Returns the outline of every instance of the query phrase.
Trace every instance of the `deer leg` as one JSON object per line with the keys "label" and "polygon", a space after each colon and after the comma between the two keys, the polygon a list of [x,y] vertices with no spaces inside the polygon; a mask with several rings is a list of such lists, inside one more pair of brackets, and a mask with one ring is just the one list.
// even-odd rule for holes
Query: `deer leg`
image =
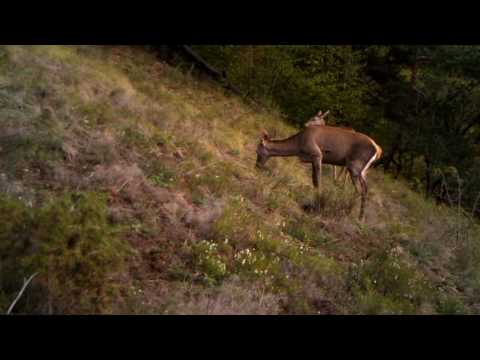
{"label": "deer leg", "polygon": [[366,175],[368,170],[374,161],[377,159],[378,155],[378,148],[376,151],[360,172],[360,179],[362,186],[362,202],[360,216],[360,220],[363,220],[364,216],[365,206],[367,198],[368,190],[368,186],[366,180]]}
{"label": "deer leg", "polygon": [[314,187],[317,188],[318,188],[319,184],[318,185],[317,171],[314,163],[312,161],[312,182]]}
{"label": "deer leg", "polygon": [[[349,169],[348,169],[352,183],[356,191],[356,192],[361,194],[362,190],[361,189],[361,184],[360,187],[360,191],[359,188],[359,175],[354,172],[353,170]],[[345,179],[346,181],[346,178]]]}
{"label": "deer leg", "polygon": [[343,188],[345,188],[347,180],[348,175],[347,172],[346,168],[344,168],[343,176],[344,176]]}
{"label": "deer leg", "polygon": [[342,167],[338,175],[338,179],[340,182],[343,175],[344,180],[343,187],[345,187],[347,175],[347,172],[345,167]]}
{"label": "deer leg", "polygon": [[364,220],[365,212],[365,208],[367,197],[368,192],[368,188],[365,177],[364,178],[363,173],[359,178],[360,183],[362,188],[361,199],[361,206],[359,219],[360,221]]}
{"label": "deer leg", "polygon": [[314,171],[313,171],[311,176],[316,177],[316,182],[314,179],[314,186],[315,186],[317,190],[316,197],[316,206],[318,211],[320,204],[321,186],[322,166],[322,156],[320,155],[315,157],[312,163]]}
{"label": "deer leg", "polygon": [[332,165],[333,169],[333,179],[335,183],[337,179],[337,169],[335,165]]}
{"label": "deer leg", "polygon": [[360,211],[359,220],[362,221],[364,217],[364,213],[365,207],[367,188],[366,183],[364,179],[360,170],[359,170],[354,166],[348,168],[352,181],[357,193],[360,193],[361,197]]}

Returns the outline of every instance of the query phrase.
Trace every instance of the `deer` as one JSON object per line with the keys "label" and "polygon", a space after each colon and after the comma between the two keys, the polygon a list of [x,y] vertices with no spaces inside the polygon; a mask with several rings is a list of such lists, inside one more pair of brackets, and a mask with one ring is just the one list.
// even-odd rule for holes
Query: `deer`
{"label": "deer", "polygon": [[316,189],[317,207],[319,206],[322,189],[321,182],[322,164],[328,164],[346,167],[356,190],[361,196],[360,212],[359,217],[360,221],[364,220],[366,200],[368,191],[366,176],[370,166],[382,156],[382,149],[368,136],[359,132],[353,132],[342,128],[325,126],[308,126],[296,134],[285,139],[277,140],[271,139],[267,132],[263,132],[256,150],[257,155],[256,167],[263,170],[267,161],[272,157],[290,157],[295,156],[299,158],[301,162],[312,164],[312,184]]}
{"label": "deer", "polygon": [[[330,113],[330,109],[326,113],[322,113],[321,109],[318,113],[307,122],[305,123],[305,127],[312,126],[326,126],[326,124],[325,117]],[[340,172],[340,173],[338,177],[339,180],[342,176],[344,177],[343,186],[344,187],[345,187],[347,178],[347,172],[345,167],[343,167]],[[334,164],[333,167],[333,178],[336,183],[337,180],[337,168]],[[340,128],[354,132],[356,131],[352,128],[348,127],[338,127]]]}

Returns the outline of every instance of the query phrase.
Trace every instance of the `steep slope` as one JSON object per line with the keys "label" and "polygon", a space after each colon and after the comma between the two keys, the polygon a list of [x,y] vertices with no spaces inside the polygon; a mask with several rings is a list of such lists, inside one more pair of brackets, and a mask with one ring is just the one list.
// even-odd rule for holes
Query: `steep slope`
{"label": "steep slope", "polygon": [[26,275],[39,270],[39,276],[17,307],[17,312],[78,313],[254,314],[345,313],[451,313],[478,312],[478,292],[480,288],[478,228],[474,220],[457,209],[436,206],[410,190],[407,185],[373,168],[369,174],[370,191],[366,223],[356,222],[359,201],[350,184],[344,189],[334,184],[326,169],[322,211],[316,213],[307,211],[313,198],[309,168],[292,158],[270,160],[267,173],[255,170],[255,150],[261,130],[266,128],[273,137],[286,137],[297,130],[283,123],[277,115],[253,109],[214,85],[160,62],[142,48],[79,46],[4,46],[0,50],[0,190],[4,195],[0,201],[0,254],[3,261],[0,288],[0,307],[6,308]]}

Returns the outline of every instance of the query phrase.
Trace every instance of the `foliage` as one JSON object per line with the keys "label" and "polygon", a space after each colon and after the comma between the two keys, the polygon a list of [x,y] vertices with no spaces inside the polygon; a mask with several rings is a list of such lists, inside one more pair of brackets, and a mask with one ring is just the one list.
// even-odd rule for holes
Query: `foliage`
{"label": "foliage", "polygon": [[353,264],[350,274],[349,285],[353,292],[358,305],[358,312],[366,314],[411,314],[415,313],[422,303],[428,301],[430,296],[430,291],[427,281],[418,274],[413,267],[406,262],[402,257],[397,248],[385,248],[373,253],[367,261],[362,261],[358,264]]}
{"label": "foliage", "polygon": [[351,46],[197,46],[196,50],[215,65],[226,70],[231,81],[235,84],[248,96],[264,100],[268,103],[277,106],[299,126],[320,109],[331,109],[332,119],[339,117],[353,123],[366,116],[368,107],[365,103],[365,97],[371,89],[370,83],[363,77],[362,69],[363,55],[359,52],[354,51]]}
{"label": "foliage", "polygon": [[104,310],[113,289],[110,285],[110,275],[121,269],[122,261],[129,248],[118,238],[118,229],[109,224],[105,198],[94,193],[74,193],[53,199],[40,208],[29,208],[20,201],[3,197],[0,200],[0,220],[1,289],[10,294],[21,285],[21,279],[28,274],[38,271],[37,291],[42,290],[45,297],[40,297],[29,311],[39,312],[70,313],[98,312]]}

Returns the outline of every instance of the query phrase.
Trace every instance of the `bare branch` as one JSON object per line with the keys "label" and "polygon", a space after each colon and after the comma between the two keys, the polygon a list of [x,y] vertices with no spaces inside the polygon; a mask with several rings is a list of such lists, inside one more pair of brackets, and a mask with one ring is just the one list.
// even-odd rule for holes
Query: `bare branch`
{"label": "bare branch", "polygon": [[34,277],[38,275],[38,273],[35,273],[29,277],[28,280],[25,280],[24,278],[24,283],[19,293],[8,309],[6,314],[9,315],[13,309],[16,304],[19,300],[23,294],[25,290]]}

